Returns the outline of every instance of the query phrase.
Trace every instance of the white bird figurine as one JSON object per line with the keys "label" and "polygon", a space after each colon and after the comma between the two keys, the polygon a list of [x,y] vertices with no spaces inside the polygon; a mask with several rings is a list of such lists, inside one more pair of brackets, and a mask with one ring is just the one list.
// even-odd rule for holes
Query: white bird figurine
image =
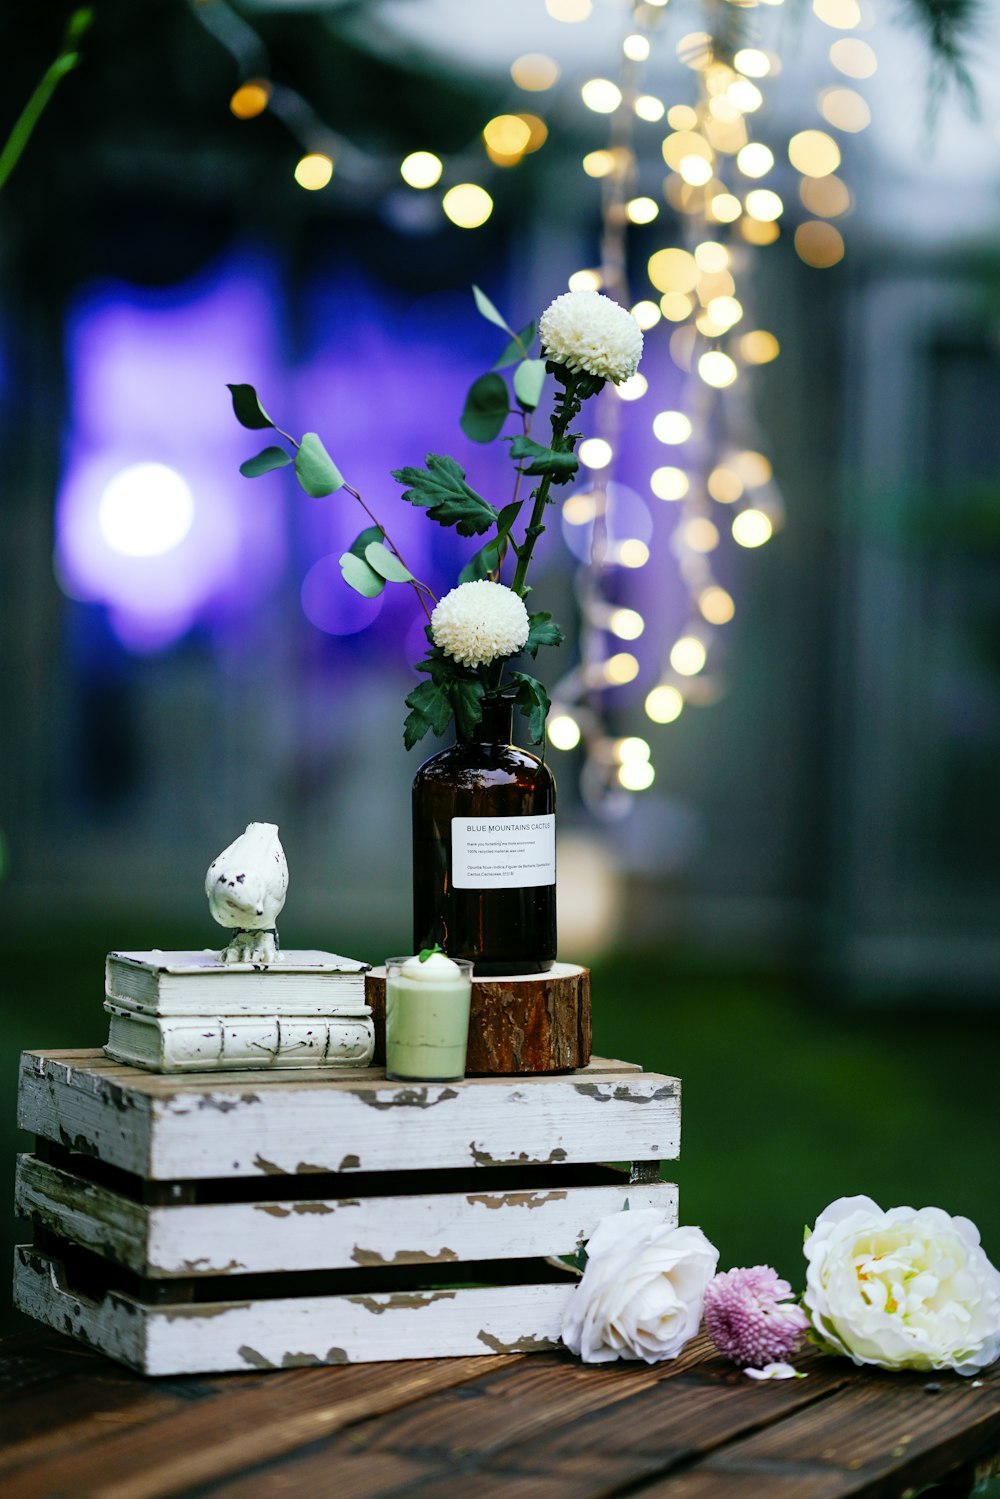
{"label": "white bird figurine", "polygon": [[245,831],[214,860],[207,871],[205,887],[212,916],[222,926],[236,929],[229,944],[222,952],[222,961],[226,963],[246,962],[268,964],[276,960],[279,946],[276,922],[285,902],[288,883],[288,867],[275,823],[251,822]]}

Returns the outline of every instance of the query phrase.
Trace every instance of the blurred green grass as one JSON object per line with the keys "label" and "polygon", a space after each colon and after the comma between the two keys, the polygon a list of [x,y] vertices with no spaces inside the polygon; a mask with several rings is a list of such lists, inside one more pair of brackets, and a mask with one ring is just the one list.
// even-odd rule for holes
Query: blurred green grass
{"label": "blurred green grass", "polygon": [[[721,1251],[720,1268],[767,1261],[800,1287],[802,1228],[838,1195],[866,1193],[885,1206],[935,1204],[978,1223],[990,1259],[1000,1260],[1000,1194],[996,1193],[1000,1103],[995,1074],[1000,1016],[988,1011],[955,1011],[944,997],[937,1006],[852,1006],[813,996],[792,979],[699,969],[676,954],[648,953],[602,961],[593,974],[595,1052],[627,1059],[683,1079],[682,1160],[664,1172],[680,1182],[682,1221],[699,1224]],[[2,1119],[0,1123],[0,1253],[9,1268],[17,1234],[11,1205],[15,1149],[30,1148],[30,1137],[16,1135],[15,1116],[17,1061],[22,1049],[98,1046],[107,1032],[101,1005],[104,948],[83,937],[60,945],[31,944],[7,954],[0,1031]],[[351,942],[352,951],[378,955],[400,941],[381,935]],[[3,1295],[0,1332],[26,1326]],[[149,945],[148,932],[117,933],[121,947]],[[161,945],[185,941],[160,931]]]}

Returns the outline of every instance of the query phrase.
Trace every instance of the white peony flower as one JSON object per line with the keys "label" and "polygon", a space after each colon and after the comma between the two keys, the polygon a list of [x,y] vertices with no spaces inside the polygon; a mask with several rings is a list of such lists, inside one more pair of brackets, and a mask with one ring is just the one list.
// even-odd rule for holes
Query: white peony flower
{"label": "white peony flower", "polygon": [[871,1364],[890,1369],[951,1370],[963,1375],[976,1374],[1000,1357],[1000,1274],[985,1256],[976,1227],[966,1218],[952,1217],[938,1208],[897,1207],[884,1212],[867,1196],[839,1198],[821,1214],[803,1248],[809,1265],[803,1303],[817,1332],[834,1351],[846,1354],[857,1365]]}
{"label": "white peony flower", "polygon": [[527,641],[529,630],[528,616],[523,600],[508,587],[489,580],[478,580],[460,584],[441,599],[432,612],[431,631],[435,644],[461,664],[470,667],[477,667],[510,655],[521,649]]}
{"label": "white peony flower", "polygon": [[633,315],[606,296],[593,291],[570,291],[556,298],[541,316],[539,330],[542,349],[549,360],[564,365],[571,371],[585,371],[595,376],[620,384],[635,374],[643,348],[643,335]]}
{"label": "white peony flower", "polygon": [[584,1274],[570,1300],[562,1327],[563,1343],[586,1362],[608,1362],[619,1358],[644,1360],[648,1363],[675,1358],[699,1329],[705,1290],[717,1267],[718,1253],[698,1227],[669,1228],[659,1210],[649,1208],[613,1214],[602,1219],[587,1245],[588,1258]]}

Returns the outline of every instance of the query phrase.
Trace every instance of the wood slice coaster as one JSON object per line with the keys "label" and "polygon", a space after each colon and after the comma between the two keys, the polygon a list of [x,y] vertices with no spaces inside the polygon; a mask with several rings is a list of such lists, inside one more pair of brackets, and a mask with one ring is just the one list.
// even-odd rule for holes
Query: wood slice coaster
{"label": "wood slice coaster", "polygon": [[[575,964],[557,963],[546,973],[473,980],[466,1072],[470,1075],[501,1075],[567,1071],[587,1066],[591,1057],[592,1032],[589,970]],[[370,969],[365,978],[365,998],[373,1013],[375,1029],[375,1064],[382,1065],[385,1059],[385,968]]]}

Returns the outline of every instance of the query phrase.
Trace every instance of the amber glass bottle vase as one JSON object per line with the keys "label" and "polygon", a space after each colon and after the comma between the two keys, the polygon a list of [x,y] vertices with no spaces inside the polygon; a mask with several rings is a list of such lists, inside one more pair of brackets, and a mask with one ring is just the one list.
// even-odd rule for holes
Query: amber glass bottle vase
{"label": "amber glass bottle vase", "polygon": [[414,950],[439,944],[452,957],[472,960],[476,977],[543,972],[551,967],[556,955],[555,782],[550,770],[537,756],[512,745],[513,701],[499,697],[484,699],[482,721],[472,733],[423,763],[415,778],[412,791]]}

